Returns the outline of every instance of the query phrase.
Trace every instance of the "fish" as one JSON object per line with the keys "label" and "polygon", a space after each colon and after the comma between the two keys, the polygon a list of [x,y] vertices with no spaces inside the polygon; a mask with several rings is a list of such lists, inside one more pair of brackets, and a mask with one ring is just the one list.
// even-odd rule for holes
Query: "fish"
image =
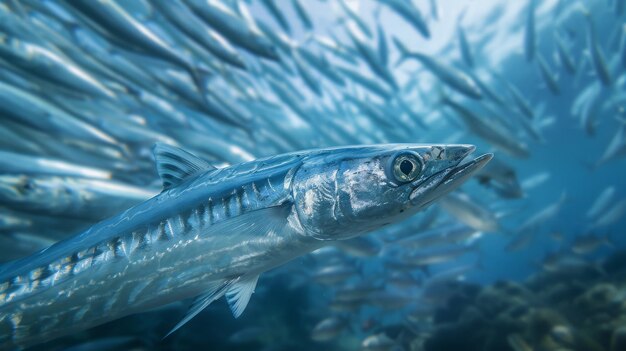
{"label": "fish", "polygon": [[356,282],[351,282],[340,287],[336,290],[334,296],[335,300],[340,301],[361,301],[369,297],[373,293],[382,289],[380,284],[374,282],[370,280],[360,280]]}
{"label": "fish", "polygon": [[610,141],[602,155],[597,159],[598,160],[589,167],[594,170],[606,163],[626,156],[626,122],[620,122],[614,135]]}
{"label": "fish", "polygon": [[528,247],[534,239],[536,235],[536,231],[533,229],[525,229],[522,231],[518,231],[507,243],[504,248],[506,252],[510,252],[519,251],[524,249]]}
{"label": "fish", "polygon": [[410,121],[414,126],[418,126],[424,129],[429,129],[428,125],[422,116],[418,115],[409,105],[409,103],[399,96],[397,96],[395,101],[400,108],[408,117]]}
{"label": "fish", "polygon": [[410,58],[417,60],[442,81],[452,88],[468,97],[478,100],[482,99],[482,94],[476,83],[472,79],[472,78],[461,71],[421,53],[417,52],[412,52],[401,42],[396,38],[392,38],[401,55],[396,65],[400,64]]}
{"label": "fish", "polygon": [[282,12],[278,7],[274,0],[262,0],[261,3],[268,11],[272,17],[273,17],[283,30],[287,33],[291,33],[291,28],[286,18]]}
{"label": "fish", "polygon": [[355,24],[356,24],[356,28],[368,38],[371,38],[373,34],[368,25],[364,22],[359,14],[350,6],[346,0],[337,1],[342,9],[350,20]]}
{"label": "fish", "polygon": [[296,51],[293,56],[293,60],[296,68],[299,74],[303,81],[309,89],[319,97],[323,95],[321,83],[318,77],[314,76],[309,70],[306,65],[304,61]]}
{"label": "fish", "polygon": [[522,337],[520,334],[509,334],[507,337],[507,341],[509,346],[515,351],[532,351],[533,349]]}
{"label": "fish", "polygon": [[463,280],[466,274],[479,270],[483,270],[482,262],[479,260],[467,264],[457,265],[435,273],[429,276],[425,282],[426,290],[430,286],[434,285],[443,284],[449,281],[454,281]]}
{"label": "fish", "polygon": [[413,235],[429,229],[437,222],[440,211],[439,211],[438,207],[432,207],[422,214],[411,218],[406,221],[382,229],[380,235],[385,243],[391,243]]}
{"label": "fish", "polygon": [[553,218],[558,214],[562,207],[566,203],[567,195],[564,191],[561,195],[558,200],[538,211],[534,214],[526,219],[522,224],[518,226],[517,231],[519,233],[529,231],[535,231],[542,225],[548,221]]}
{"label": "fish", "polygon": [[339,72],[345,76],[350,79],[355,83],[382,98],[385,99],[391,98],[392,94],[389,88],[381,84],[380,84],[378,80],[364,75],[360,72],[346,67],[339,67]]}
{"label": "fish", "polygon": [[434,19],[438,21],[440,16],[439,14],[440,14],[439,8],[436,0],[430,0],[430,3],[431,15]]}
{"label": "fish", "polygon": [[398,271],[390,271],[386,276],[386,285],[394,289],[402,290],[406,291],[420,286],[422,282],[420,279],[414,277],[410,272],[400,270]]}
{"label": "fish", "polygon": [[460,23],[457,23],[457,34],[459,41],[459,46],[462,58],[464,63],[470,68],[474,68],[474,56],[469,42],[467,38],[464,30]]}
{"label": "fish", "polygon": [[597,217],[603,213],[606,213],[612,199],[615,194],[616,188],[612,185],[607,187],[600,193],[599,193],[597,197],[587,212],[586,217],[590,219]]}
{"label": "fish", "polygon": [[389,267],[395,267],[393,266],[404,268],[406,267],[421,268],[431,265],[449,262],[467,254],[478,252],[476,244],[469,245],[461,244],[463,245],[450,244],[444,246],[420,250],[401,253],[399,257],[391,257],[386,260]]}
{"label": "fish", "polygon": [[545,172],[540,172],[530,176],[522,181],[522,188],[527,191],[531,190],[535,188],[539,187],[549,180],[551,176],[550,172],[543,171]]}
{"label": "fish", "polygon": [[500,159],[495,159],[482,169],[475,177],[481,185],[494,189],[499,196],[509,199],[520,198],[524,196],[524,187],[519,183],[515,169]]}
{"label": "fish", "polygon": [[222,35],[235,45],[263,58],[273,61],[280,61],[280,57],[275,46],[265,37],[259,32],[252,28],[233,11],[223,4],[215,1],[189,0],[185,0],[185,4],[189,6],[197,16],[204,20],[208,25],[216,29]]}
{"label": "fish", "polygon": [[100,220],[113,215],[121,210],[153,197],[158,192],[145,189],[118,182],[101,180],[68,177],[12,175],[0,175],[0,204],[16,210],[36,214]]}
{"label": "fish", "polygon": [[260,274],[333,241],[355,237],[412,215],[461,185],[494,156],[486,154],[462,163],[475,148],[469,145],[431,145],[399,144],[330,148],[284,154],[217,169],[204,160],[179,148],[157,143],[154,149],[158,172],[165,188],[159,195],[31,256],[0,266],[0,348],[26,347],[181,299],[197,296],[188,313],[168,334],[174,332],[218,298],[225,296],[235,317],[242,315],[254,290]]}
{"label": "fish", "polygon": [[366,337],[361,343],[361,350],[366,351],[387,351],[398,350],[399,346],[397,342],[388,337],[385,333],[381,333]]}
{"label": "fish", "polygon": [[389,60],[389,50],[387,42],[386,35],[380,23],[377,23],[377,34],[378,42],[377,46],[378,50],[378,55],[381,63],[384,67],[388,66]]}
{"label": "fish", "polygon": [[565,45],[559,34],[555,32],[554,39],[556,43],[557,47],[558,56],[562,66],[563,66],[570,75],[575,75],[577,71],[575,62],[571,54]]}
{"label": "fish", "polygon": [[535,18],[536,4],[536,0],[529,0],[528,8],[528,12],[526,20],[525,32],[524,39],[524,50],[525,56],[527,61],[532,61],[534,58],[536,49]]}
{"label": "fish", "polygon": [[6,174],[56,175],[63,176],[72,176],[106,180],[112,178],[111,171],[74,164],[58,159],[32,156],[6,151],[0,151],[0,171]]}
{"label": "fish", "polygon": [[541,76],[544,82],[549,89],[551,93],[557,96],[560,95],[560,89],[557,77],[552,73],[545,60],[541,54],[537,54],[537,64],[538,64]]}
{"label": "fish", "polygon": [[431,36],[430,30],[420,10],[411,3],[401,0],[383,0],[382,2],[403,18],[421,34],[424,38],[429,39]]}
{"label": "fish", "polygon": [[493,91],[491,87],[489,87],[488,83],[483,81],[475,72],[467,71],[468,75],[472,78],[480,90],[489,100],[493,102],[500,107],[504,107],[507,103],[501,94],[497,92]]}
{"label": "fish", "polygon": [[481,206],[477,200],[470,197],[466,193],[454,192],[440,199],[439,204],[443,209],[461,222],[473,228],[478,231],[487,232],[498,232],[501,228],[497,218],[488,208]]}
{"label": "fish", "polygon": [[534,119],[535,114],[528,101],[527,101],[516,87],[505,81],[505,85],[517,108],[526,118],[530,120]]}
{"label": "fish", "polygon": [[347,253],[352,256],[361,257],[370,257],[375,256],[379,253],[381,249],[381,245],[374,237],[370,236],[363,236],[347,240],[339,241],[337,242],[337,246],[343,251]]}
{"label": "fish", "polygon": [[311,332],[311,339],[315,341],[322,342],[332,340],[338,337],[348,326],[348,322],[346,319],[339,316],[333,316],[325,319],[319,322],[315,326]]}
{"label": "fish", "polygon": [[56,131],[61,134],[77,139],[97,142],[101,144],[117,145],[119,143],[115,139],[95,126],[71,114],[40,97],[31,93],[2,82],[0,82],[0,118],[5,119],[9,119],[34,129],[45,131]]}
{"label": "fish", "polygon": [[626,213],[626,199],[622,199],[616,203],[612,204],[607,210],[606,212],[600,215],[590,224],[589,229],[608,226],[615,223],[621,219]]}
{"label": "fish", "polygon": [[380,56],[375,49],[370,46],[357,32],[348,28],[347,32],[353,44],[370,69],[374,73],[388,83],[390,87],[395,90],[399,87],[393,75],[380,59]]}
{"label": "fish", "polygon": [[192,39],[217,57],[227,63],[235,67],[245,69],[246,67],[245,63],[237,51],[218,33],[208,26],[199,18],[180,0],[172,1],[158,1],[154,3],[155,7],[173,24]]}
{"label": "fish", "polygon": [[580,124],[580,127],[590,136],[595,135],[598,123],[599,108],[600,108],[599,104],[601,100],[601,86],[598,84],[594,84],[592,89],[588,91],[591,93],[585,96],[586,100],[580,102],[583,103],[578,112]]}
{"label": "fish", "polygon": [[318,55],[308,50],[303,47],[299,47],[296,51],[302,59],[333,83],[339,86],[345,86],[346,83],[342,76],[334,69],[326,57],[322,54]]}
{"label": "fish", "polygon": [[314,27],[309,15],[305,9],[302,3],[300,3],[300,0],[292,0],[292,6],[305,29],[310,30]]}
{"label": "fish", "polygon": [[329,36],[329,37],[317,35],[314,35],[313,38],[317,44],[318,44],[327,51],[329,51],[333,56],[351,64],[356,64],[356,59],[353,55],[355,49],[348,46],[340,45],[337,40]]}
{"label": "fish", "polygon": [[567,194],[564,192],[557,201],[543,208],[527,218],[518,226],[513,238],[509,241],[505,247],[505,251],[517,251],[527,247],[536,236],[542,225],[554,218],[560,211],[567,199]]}
{"label": "fish", "polygon": [[[292,39],[288,37],[285,33],[278,31],[263,20],[255,19],[250,16],[250,18],[246,17],[246,21],[250,24],[251,28],[258,28],[260,34],[267,38],[271,44],[275,47],[280,58],[278,62],[285,72],[293,76],[293,70],[282,57],[288,56],[294,43]],[[240,7],[244,6],[244,3],[239,3]]]}
{"label": "fish", "polygon": [[313,280],[320,284],[329,285],[333,285],[347,280],[351,277],[357,274],[359,272],[353,266],[346,264],[342,262],[342,263],[332,265],[323,267],[318,270],[312,274]]}
{"label": "fish", "polygon": [[88,1],[78,0],[80,1],[69,1],[62,3],[70,8],[93,28],[112,40],[131,49],[139,49],[163,59],[187,71],[192,78],[199,92],[205,92],[204,83],[204,73],[188,58],[173,48],[162,38],[141,22],[136,20],[120,6],[115,2],[110,0]]}
{"label": "fish", "polygon": [[594,23],[590,12],[584,8],[580,9],[582,11],[587,23],[587,41],[588,47],[591,57],[591,61],[597,77],[602,84],[607,87],[613,85],[613,78],[605,58],[603,50],[597,41],[597,36]]}
{"label": "fish", "polygon": [[457,102],[442,94],[441,99],[442,104],[451,108],[463,121],[467,129],[491,144],[506,152],[512,156],[520,158],[529,158],[530,152],[526,144],[518,140],[515,136],[511,135],[507,131],[491,121],[487,122],[485,119],[478,116],[471,110],[463,106]]}
{"label": "fish", "polygon": [[[344,0],[339,0],[337,2],[343,11],[346,15],[346,23],[348,19],[349,20],[356,25],[354,29],[357,30],[368,38],[372,38],[372,32],[368,25],[362,19],[360,14],[357,12],[359,8],[357,3],[352,2]],[[353,6],[347,4],[357,4],[357,7]]]}
{"label": "fish", "polygon": [[27,74],[33,74],[39,79],[46,79],[51,82],[58,84],[71,91],[77,90],[86,95],[92,95],[109,99],[115,99],[117,94],[99,82],[98,78],[83,69],[75,63],[59,54],[35,43],[20,40],[17,38],[0,34],[0,56],[13,66],[18,68]]}
{"label": "fish", "polygon": [[10,212],[5,210],[4,208],[0,208],[2,210],[2,214],[0,217],[0,232],[8,232],[13,231],[17,229],[26,229],[32,227],[33,223],[31,219],[23,218],[18,215],[10,213]]}
{"label": "fish", "polygon": [[611,240],[608,235],[601,235],[588,234],[584,235],[577,236],[571,245],[570,250],[574,253],[580,255],[585,255],[590,254],[598,250],[600,247],[605,245],[611,247],[615,246]]}
{"label": "fish", "polygon": [[426,249],[435,246],[457,243],[461,243],[475,236],[478,232],[473,228],[461,223],[447,223],[449,224],[440,225],[428,230],[417,230],[412,232],[413,235],[408,236],[398,240],[384,249],[384,252],[389,252],[389,247],[397,247],[402,250],[407,249]]}

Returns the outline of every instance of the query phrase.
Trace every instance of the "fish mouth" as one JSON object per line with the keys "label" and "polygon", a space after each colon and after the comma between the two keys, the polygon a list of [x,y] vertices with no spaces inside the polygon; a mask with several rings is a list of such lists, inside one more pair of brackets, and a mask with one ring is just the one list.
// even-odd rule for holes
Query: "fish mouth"
{"label": "fish mouth", "polygon": [[[443,196],[456,189],[487,164],[493,158],[493,154],[489,153],[475,158],[468,162],[445,169],[431,176],[418,184],[415,184],[414,189],[409,196],[410,201],[412,206],[424,207]],[[471,153],[472,149],[467,154]]]}

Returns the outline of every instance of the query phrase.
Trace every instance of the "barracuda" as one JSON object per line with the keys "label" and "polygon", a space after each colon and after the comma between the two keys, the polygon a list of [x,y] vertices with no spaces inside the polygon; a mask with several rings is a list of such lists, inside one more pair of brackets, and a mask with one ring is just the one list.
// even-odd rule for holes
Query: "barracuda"
{"label": "barracuda", "polygon": [[492,158],[488,153],[464,164],[460,163],[475,147],[468,145],[436,145],[394,144],[323,149],[286,154],[217,169],[185,151],[164,145],[154,147],[157,167],[165,188],[159,195],[89,229],[29,257],[0,266],[0,349],[22,348],[181,299],[197,296],[187,315],[172,331],[176,330],[216,299],[225,296],[236,318],[244,311],[261,273],[333,241],[351,238],[408,217],[459,186]]}

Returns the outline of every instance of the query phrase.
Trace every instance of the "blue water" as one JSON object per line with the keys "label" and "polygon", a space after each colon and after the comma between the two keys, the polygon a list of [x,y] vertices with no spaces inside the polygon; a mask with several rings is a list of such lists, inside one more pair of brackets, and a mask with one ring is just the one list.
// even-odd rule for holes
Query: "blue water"
{"label": "blue water", "polygon": [[[78,350],[152,349],[271,350],[375,350],[364,345],[366,337],[388,338],[390,343],[379,350],[409,350],[411,342],[422,345],[418,350],[446,350],[440,339],[466,340],[461,327],[474,306],[493,320],[502,315],[489,315],[476,296],[514,281],[530,291],[521,298],[532,315],[491,342],[465,344],[468,350],[513,350],[509,335],[520,335],[528,344],[538,345],[540,337],[533,334],[536,309],[552,308],[547,291],[562,285],[577,292],[563,299],[563,305],[550,311],[565,319],[549,327],[567,324],[578,335],[587,334],[607,350],[620,351],[617,328],[619,317],[614,315],[603,333],[569,317],[580,313],[589,315],[613,305],[599,303],[582,312],[573,302],[598,284],[610,285],[621,299],[625,296],[624,271],[605,271],[604,260],[626,248],[626,215],[607,226],[595,227],[586,214],[601,192],[612,185],[616,190],[606,212],[626,199],[626,152],[596,168],[592,167],[602,156],[626,118],[625,12],[615,13],[623,0],[578,2],[559,0],[535,1],[535,59],[529,62],[525,57],[524,38],[530,1],[464,1],[458,0],[406,1],[423,15],[432,37],[424,38],[384,0],[300,0],[315,26],[310,32],[301,24],[290,0],[272,0],[291,25],[291,33],[285,33],[262,0],[221,0],[237,14],[238,5],[248,10],[253,19],[264,22],[294,47],[326,56],[331,70],[341,67],[353,69],[389,90],[358,52],[350,53],[356,63],[348,63],[317,43],[315,37],[333,38],[343,48],[354,46],[344,27],[357,28],[338,1],[344,1],[374,34],[363,42],[378,54],[377,24],[382,28],[389,50],[388,68],[400,88],[391,95],[402,98],[427,128],[420,128],[391,101],[385,101],[347,79],[345,88],[333,83],[311,65],[306,65],[310,75],[321,85],[322,94],[316,95],[294,67],[294,54],[273,43],[285,65],[271,62],[230,43],[249,68],[241,72],[207,53],[199,55],[170,32],[150,0],[130,2],[116,1],[134,18],[167,37],[167,43],[213,75],[206,82],[209,91],[220,93],[221,107],[235,119],[245,115],[252,130],[224,123],[192,103],[185,93],[195,89],[185,70],[129,46],[119,47],[127,38],[99,37],[111,46],[110,56],[121,55],[145,71],[172,70],[186,77],[180,82],[164,74],[150,82],[172,108],[160,110],[134,94],[150,92],[144,87],[116,90],[120,97],[110,105],[101,97],[52,89],[47,75],[30,72],[4,52],[0,66],[0,81],[56,104],[67,99],[75,117],[109,133],[106,121],[124,122],[128,126],[154,132],[220,167],[252,159],[301,149],[378,142],[460,143],[477,145],[476,154],[489,152],[513,168],[519,183],[543,173],[550,177],[517,199],[505,199],[471,179],[461,188],[484,210],[497,215],[501,230],[483,233],[475,242],[476,252],[409,271],[417,283],[400,289],[391,287],[390,255],[383,245],[384,231],[370,235],[379,251],[372,255],[333,254],[339,265],[354,267],[355,273],[330,284],[321,284],[314,273],[336,262],[311,253],[262,276],[244,316],[235,320],[223,300],[214,303],[171,337],[161,338],[183,317],[190,300],[135,315],[33,347],[37,350],[61,350],[78,344]],[[156,193],[160,190],[150,150],[157,138],[150,136],[140,140],[116,138],[127,159],[82,149],[80,154],[52,150],[39,139],[40,153],[27,152],[19,145],[2,144],[2,150],[61,160],[111,171],[111,180]],[[102,217],[76,218],[67,213],[19,207],[8,190],[0,200],[0,219],[13,214],[68,234],[50,236],[40,233],[29,233],[47,242],[60,240],[139,201],[107,198]],[[458,92],[415,59],[396,65],[400,56],[393,39],[459,71],[476,73],[506,104],[495,116],[483,108],[496,106],[486,96],[476,101]],[[71,9],[70,5],[46,1],[24,3],[20,9],[10,2],[3,13],[20,19],[29,29],[42,34],[19,37],[71,57],[72,53],[55,45],[52,27],[74,44],[73,30],[93,25],[88,21],[67,25],[52,12],[42,12],[44,30],[36,28],[36,18],[48,3]],[[469,131],[457,114],[441,102],[442,93],[490,123],[513,123],[509,136],[528,146],[529,158],[517,158]],[[398,294],[394,299],[411,298],[403,307],[379,307],[383,298],[363,297],[352,310],[338,312],[331,308],[340,289],[359,281],[371,282],[376,290]],[[63,147],[75,148],[70,134],[14,118],[7,112],[0,113],[0,127],[5,132],[53,140]],[[535,227],[532,242],[517,251],[506,250],[521,225],[538,212],[563,197],[567,198],[557,214]],[[588,135],[571,109],[582,91],[595,84],[602,90],[593,116],[597,122],[593,135]],[[605,57],[613,81],[610,87],[601,86],[591,58],[587,22],[582,13],[583,5],[590,13],[595,26],[595,37]],[[529,137],[519,126],[520,115],[502,80],[517,88],[536,115],[530,123],[540,132],[542,142]],[[447,280],[461,287],[440,289],[438,302],[427,301],[422,294],[438,273],[477,262],[481,265]],[[603,268],[589,276],[576,275],[577,282],[556,279],[557,273],[579,274],[565,265],[550,273],[542,263],[544,258],[557,252],[587,269]],[[32,253],[46,245],[27,246],[17,235],[20,229],[0,229],[11,240],[2,253],[2,262]],[[610,237],[611,243],[585,254],[573,254],[571,245],[578,237],[591,234]],[[326,341],[314,340],[317,322],[333,316],[343,321],[340,330]],[[456,29],[459,22],[464,27],[477,66],[470,70],[462,61]],[[574,76],[565,71],[556,51],[555,32],[562,38],[578,68]],[[269,82],[289,83],[303,117],[273,90]],[[550,92],[540,73],[537,56],[543,56],[561,91],[557,97]],[[386,126],[352,105],[348,97],[379,109],[392,122]],[[430,229],[460,220],[442,209]],[[17,171],[19,166],[4,160],[1,175],[30,177]],[[423,308],[431,308],[428,321],[407,322],[407,317]],[[125,83],[95,72],[90,72],[112,90]],[[589,351],[589,344],[575,338],[574,345],[558,344],[564,348]],[[492,325],[475,324],[475,333],[499,331],[497,321]],[[238,84],[250,89],[247,96],[236,89],[232,76],[242,77]],[[230,336],[245,330],[248,339],[236,341]],[[182,87],[183,93],[163,83],[164,78]],[[107,116],[99,116],[83,107],[90,105]],[[431,3],[437,3],[439,19],[434,18]],[[0,35],[11,34],[10,28],[0,25]],[[99,201],[85,197],[85,207]],[[414,224],[428,215],[417,214]],[[564,238],[555,241],[553,233],[560,233]],[[613,98],[619,102],[604,109]],[[439,338],[446,330],[453,336]],[[537,287],[542,278],[549,283]],[[12,50],[0,40],[3,49]]]}

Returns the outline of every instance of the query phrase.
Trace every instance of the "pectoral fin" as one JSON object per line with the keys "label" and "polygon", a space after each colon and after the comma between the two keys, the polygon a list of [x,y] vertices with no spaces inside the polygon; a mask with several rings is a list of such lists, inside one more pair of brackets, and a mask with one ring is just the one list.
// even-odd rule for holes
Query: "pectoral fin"
{"label": "pectoral fin", "polygon": [[213,302],[225,295],[234,317],[237,318],[243,313],[255,289],[259,276],[260,275],[244,276],[229,280],[222,280],[211,283],[207,292],[195,298],[184,318],[169,332],[165,336],[165,338],[177,330],[192,319]]}
{"label": "pectoral fin", "polygon": [[[243,242],[257,235],[263,240],[269,236],[282,236],[288,227],[287,219],[292,203],[286,202],[281,205],[250,212],[211,226],[204,235],[209,236],[213,235],[227,237],[234,242]],[[174,332],[194,317],[210,304],[224,295],[235,318],[239,317],[245,309],[255,289],[259,274],[244,274],[235,278],[218,280],[210,283],[206,293],[195,299],[186,315],[166,336]]]}
{"label": "pectoral fin", "polygon": [[228,280],[219,280],[221,281],[211,282],[208,291],[204,294],[196,297],[185,316],[171,331],[166,334],[164,338],[165,338],[174,332],[185,324],[193,318],[199,313],[213,302],[223,296],[230,287],[232,282]]}
{"label": "pectoral fin", "polygon": [[225,294],[227,300],[233,314],[236,319],[242,314],[246,307],[249,301],[251,296],[254,292],[259,276],[260,275],[256,275],[251,277],[242,277],[231,286]]}

